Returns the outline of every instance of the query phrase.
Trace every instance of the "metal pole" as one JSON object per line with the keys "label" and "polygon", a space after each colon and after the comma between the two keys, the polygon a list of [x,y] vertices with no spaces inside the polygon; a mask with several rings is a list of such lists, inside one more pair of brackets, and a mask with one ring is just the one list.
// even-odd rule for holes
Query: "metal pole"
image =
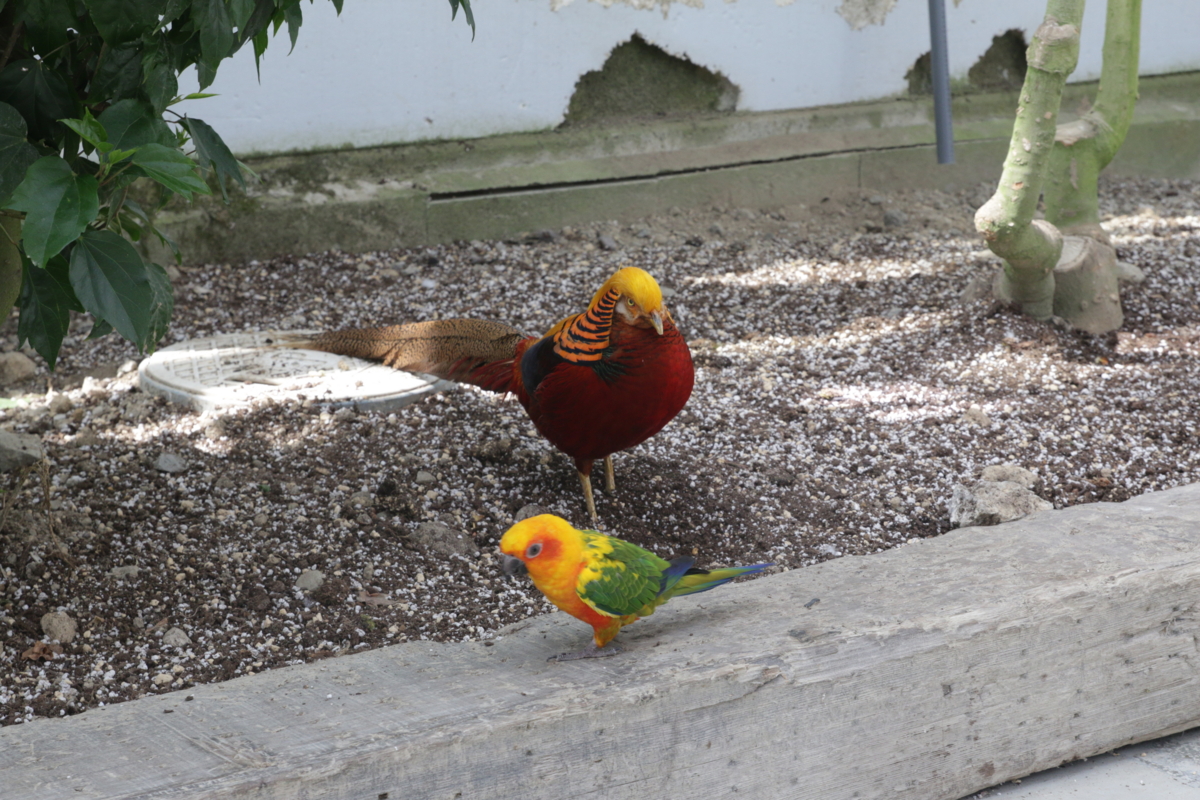
{"label": "metal pole", "polygon": [[944,0],[929,0],[929,7],[931,42],[931,66],[937,146],[938,164],[955,164],[950,98],[946,20]]}

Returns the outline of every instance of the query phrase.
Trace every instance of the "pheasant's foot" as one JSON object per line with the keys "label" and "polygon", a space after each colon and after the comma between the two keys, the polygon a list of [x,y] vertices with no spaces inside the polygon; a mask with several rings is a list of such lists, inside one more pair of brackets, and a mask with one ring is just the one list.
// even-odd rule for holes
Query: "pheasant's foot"
{"label": "pheasant's foot", "polygon": [[582,487],[587,509],[593,526],[597,525],[598,521],[594,500],[590,477],[580,471],[579,476]]}
{"label": "pheasant's foot", "polygon": [[577,660],[588,658],[596,658],[609,657],[624,652],[622,648],[615,644],[610,644],[603,647],[597,647],[594,642],[583,650],[576,652],[558,654],[547,659],[548,662],[559,662]]}
{"label": "pheasant's foot", "polygon": [[615,479],[612,455],[604,457],[605,479],[605,490],[609,493],[615,493],[616,489],[615,484]]}

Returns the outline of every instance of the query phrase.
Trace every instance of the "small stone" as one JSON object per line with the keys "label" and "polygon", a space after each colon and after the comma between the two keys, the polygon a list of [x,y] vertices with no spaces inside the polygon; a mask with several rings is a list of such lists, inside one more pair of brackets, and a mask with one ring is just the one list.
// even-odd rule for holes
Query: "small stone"
{"label": "small stone", "polygon": [[601,234],[597,240],[601,249],[607,251],[611,251],[619,249],[620,245],[613,237],[607,234]]}
{"label": "small stone", "polygon": [[364,509],[373,507],[375,502],[373,496],[368,492],[358,492],[351,495],[347,500],[346,505],[352,508]]}
{"label": "small stone", "polygon": [[532,517],[541,515],[551,513],[549,510],[534,504],[527,504],[519,509],[516,514],[515,521],[519,522]]}
{"label": "small stone", "polygon": [[165,686],[171,683],[174,679],[170,673],[160,673],[155,675],[152,680],[155,685],[160,686]]}
{"label": "small stone", "polygon": [[206,439],[213,440],[218,440],[226,435],[226,428],[223,420],[215,420],[205,427],[203,432]]}
{"label": "small stone", "polygon": [[873,205],[881,205],[885,202],[885,198],[880,195],[873,195],[869,197],[868,202]]}
{"label": "small stone", "polygon": [[44,455],[40,438],[34,435],[26,434],[17,434],[5,431],[0,431],[0,472],[6,472],[32,465],[40,461]]}
{"label": "small stone", "polygon": [[172,627],[163,634],[162,641],[163,644],[177,647],[186,647],[191,645],[192,641],[184,631],[178,627]]}
{"label": "small stone", "polygon": [[56,393],[48,400],[48,406],[52,414],[63,414],[67,413],[73,409],[74,403],[70,396],[60,393]]}
{"label": "small stone", "polygon": [[1035,494],[1020,484],[1012,481],[981,481],[971,488],[961,485],[954,486],[949,504],[951,527],[990,526],[1021,518],[1037,511],[1053,509],[1053,505]]}
{"label": "small stone", "polygon": [[312,592],[319,588],[324,582],[325,576],[322,571],[314,569],[306,569],[297,578],[295,584],[296,588],[306,592]]}
{"label": "small stone", "polygon": [[186,470],[186,463],[181,457],[174,453],[168,452],[162,452],[154,463],[154,468],[158,471],[166,473],[177,473]]}
{"label": "small stone", "polygon": [[890,209],[884,212],[883,223],[885,227],[893,228],[905,226],[908,222],[907,215],[902,211],[895,209]]}
{"label": "small stone", "polygon": [[37,370],[35,363],[22,353],[15,351],[0,354],[0,386],[8,386],[33,376]]}
{"label": "small stone", "polygon": [[40,622],[43,631],[49,639],[57,641],[64,644],[69,643],[75,638],[77,627],[76,621],[64,612],[50,612],[42,616]]}
{"label": "small stone", "polygon": [[73,444],[80,447],[89,447],[99,444],[99,438],[95,432],[90,428],[82,426],[74,436],[72,440]]}
{"label": "small stone", "polygon": [[979,405],[972,404],[960,419],[959,422],[984,427],[989,427],[993,422],[982,409]]}
{"label": "small stone", "polygon": [[457,554],[467,556],[479,553],[479,548],[470,534],[437,522],[426,522],[418,525],[411,537],[417,544],[430,551],[443,555]]}
{"label": "small stone", "polygon": [[423,470],[417,472],[415,480],[416,484],[427,485],[436,482],[436,477],[430,472]]}
{"label": "small stone", "polygon": [[789,486],[794,484],[796,479],[793,474],[781,468],[773,468],[768,470],[764,473],[766,478],[774,485],[784,487]]}
{"label": "small stone", "polygon": [[120,376],[136,371],[138,367],[138,362],[131,360],[126,360],[117,368],[117,375]]}
{"label": "small stone", "polygon": [[1118,260],[1116,265],[1117,277],[1117,281],[1136,285],[1142,283],[1146,277],[1145,272],[1137,266],[1131,263]]}
{"label": "small stone", "polygon": [[998,482],[1009,481],[1017,483],[1028,489],[1032,489],[1037,483],[1039,479],[1035,473],[1016,464],[1001,464],[986,467],[982,470],[981,479],[985,481]]}
{"label": "small stone", "polygon": [[110,570],[110,574],[113,578],[121,580],[128,580],[138,577],[140,570],[139,566],[130,565],[128,566],[121,566],[115,567]]}

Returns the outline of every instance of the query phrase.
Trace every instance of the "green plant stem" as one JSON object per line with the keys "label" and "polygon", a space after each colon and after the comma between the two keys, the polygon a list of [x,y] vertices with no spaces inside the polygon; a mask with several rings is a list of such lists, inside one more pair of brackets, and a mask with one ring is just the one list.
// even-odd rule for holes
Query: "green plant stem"
{"label": "green plant stem", "polygon": [[11,309],[16,303],[20,293],[23,275],[22,261],[18,244],[21,237],[22,219],[4,214],[0,219],[0,230],[4,234],[0,239],[0,321],[6,319]]}
{"label": "green plant stem", "polygon": [[1046,217],[1061,228],[1107,240],[1099,226],[1098,175],[1112,159],[1122,144],[1130,126],[1137,97],[1141,7],[1141,0],[1108,0],[1102,70],[1096,105],[1077,120],[1059,127],[1045,190]]}
{"label": "green plant stem", "polygon": [[976,226],[993,252],[1005,260],[1003,292],[1021,305],[1024,312],[1040,320],[1053,315],[1054,268],[1062,249],[1062,236],[1052,224],[1034,218],[1047,167],[1053,151],[1059,109],[1065,81],[1076,66],[1079,49],[1079,33],[1085,0],[1049,0],[1045,19],[1034,36],[1027,53],[1028,69],[1021,93],[1008,154],[996,193],[976,212]]}

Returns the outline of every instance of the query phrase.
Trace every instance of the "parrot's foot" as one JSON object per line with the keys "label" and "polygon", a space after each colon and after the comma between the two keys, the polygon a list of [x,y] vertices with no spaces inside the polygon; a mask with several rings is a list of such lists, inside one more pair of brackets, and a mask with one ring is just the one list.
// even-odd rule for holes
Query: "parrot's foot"
{"label": "parrot's foot", "polygon": [[604,457],[605,477],[605,490],[609,493],[615,493],[616,489],[615,484],[615,479],[612,455]]}
{"label": "parrot's foot", "polygon": [[579,471],[579,476],[588,513],[593,526],[597,525],[598,521],[594,500],[591,482],[589,476]]}
{"label": "parrot's foot", "polygon": [[610,644],[603,647],[598,647],[593,643],[583,650],[576,652],[558,654],[547,659],[548,662],[559,662],[577,660],[588,658],[600,658],[613,656],[623,652],[622,648],[615,644]]}

